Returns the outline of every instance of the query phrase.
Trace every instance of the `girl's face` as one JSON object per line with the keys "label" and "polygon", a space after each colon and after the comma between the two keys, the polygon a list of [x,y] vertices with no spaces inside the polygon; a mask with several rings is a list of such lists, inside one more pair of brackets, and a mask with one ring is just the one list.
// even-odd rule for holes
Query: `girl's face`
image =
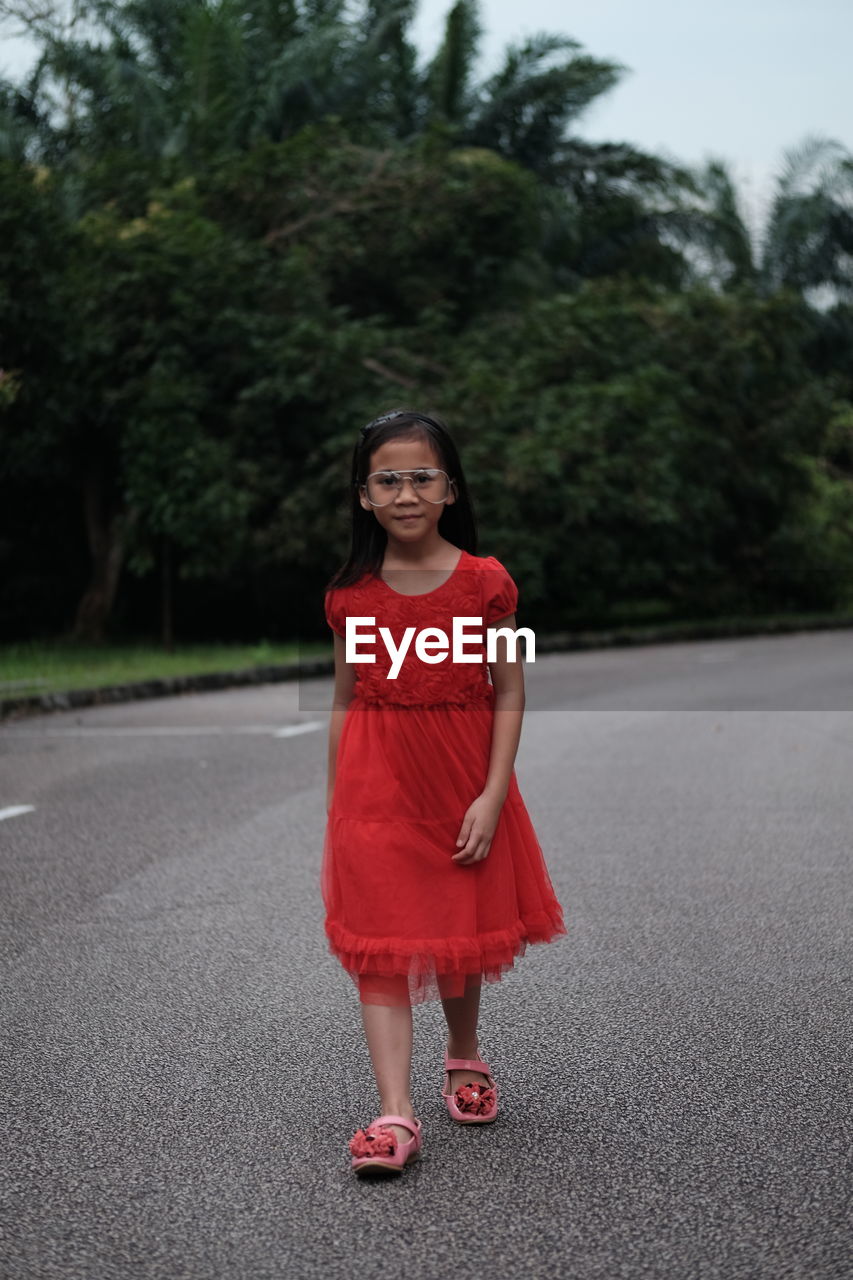
{"label": "girl's face", "polygon": [[[417,542],[429,537],[437,526],[446,505],[450,505],[456,500],[452,486],[443,502],[430,501],[415,490],[415,486],[407,475],[401,488],[387,505],[381,507],[373,506],[367,499],[364,487],[360,490],[360,503],[364,509],[372,512],[389,537],[408,542]],[[411,472],[427,468],[446,469],[431,442],[418,438],[409,440],[393,439],[384,443],[371,452],[368,468],[368,474],[380,471],[394,471]]]}

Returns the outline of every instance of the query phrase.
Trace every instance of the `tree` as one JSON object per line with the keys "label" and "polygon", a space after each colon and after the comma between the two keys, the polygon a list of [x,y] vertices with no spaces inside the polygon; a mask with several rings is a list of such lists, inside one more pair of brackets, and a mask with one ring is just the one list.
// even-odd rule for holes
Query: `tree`
{"label": "tree", "polygon": [[800,145],[785,152],[765,224],[753,238],[728,166],[721,160],[710,161],[696,176],[699,201],[686,208],[683,226],[686,244],[695,246],[698,271],[723,290],[750,284],[767,297],[779,289],[791,289],[818,303],[828,297],[849,298],[853,292],[853,156],[839,143],[827,138],[806,137]]}
{"label": "tree", "polygon": [[83,39],[75,25],[31,23],[44,51],[24,91],[33,102],[49,104],[54,133],[53,145],[69,157],[131,147],[143,155],[192,167],[216,154],[248,149],[263,139],[280,141],[329,116],[344,118],[361,141],[411,141],[442,123],[460,146],[488,147],[547,178],[563,147],[566,125],[619,79],[620,66],[582,54],[578,43],[566,37],[538,36],[508,50],[501,70],[482,84],[473,82],[480,30],[475,0],[460,0],[449,10],[443,44],[431,63],[421,69],[407,31],[416,10],[412,0],[367,0],[354,18],[342,3],[276,4],[222,0],[101,0],[88,8],[95,26]]}
{"label": "tree", "polygon": [[[543,625],[559,626],[569,613],[600,622],[625,603],[654,599],[682,615],[843,606],[853,567],[853,537],[838,530],[830,541],[813,535],[826,524],[828,487],[815,479],[823,458],[843,466],[842,434],[850,420],[834,380],[811,375],[805,357],[813,331],[810,308],[795,295],[719,294],[703,285],[678,293],[641,281],[615,279],[588,281],[573,294],[559,294],[477,324],[446,356],[450,367],[435,400],[450,418],[481,499],[481,513],[494,538],[489,548],[518,567],[527,587],[527,605],[540,608]],[[850,526],[853,495],[833,471],[832,510]],[[494,352],[514,352],[512,361],[495,361]]]}

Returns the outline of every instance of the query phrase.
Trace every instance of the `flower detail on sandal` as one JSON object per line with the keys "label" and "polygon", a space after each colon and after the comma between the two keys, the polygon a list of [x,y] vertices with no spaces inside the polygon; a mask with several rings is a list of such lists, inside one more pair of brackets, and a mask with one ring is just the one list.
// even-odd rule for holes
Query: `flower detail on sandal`
{"label": "flower detail on sandal", "polygon": [[348,1144],[351,1155],[355,1158],[369,1158],[380,1155],[394,1155],[397,1145],[397,1140],[392,1130],[383,1125],[369,1131],[358,1129]]}
{"label": "flower detail on sandal", "polygon": [[495,1091],[491,1087],[473,1082],[469,1083],[455,1090],[455,1101],[459,1110],[464,1113],[477,1115],[489,1113],[496,1106],[496,1098]]}
{"label": "flower detail on sandal", "polygon": [[[489,1065],[479,1057],[470,1059],[451,1058],[445,1049],[444,1064],[446,1074],[441,1093],[451,1118],[462,1124],[481,1124],[494,1122],[498,1114],[498,1087],[492,1075]],[[480,1073],[486,1078],[477,1082],[469,1080],[454,1090],[452,1086],[452,1071]]]}

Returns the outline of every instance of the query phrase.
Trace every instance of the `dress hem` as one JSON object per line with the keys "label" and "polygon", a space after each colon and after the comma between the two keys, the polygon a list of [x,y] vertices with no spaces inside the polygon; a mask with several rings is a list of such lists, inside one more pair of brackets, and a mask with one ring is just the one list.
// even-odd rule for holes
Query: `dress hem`
{"label": "dress hem", "polygon": [[414,938],[392,937],[370,937],[355,934],[335,922],[326,921],[325,930],[330,950],[357,985],[361,979],[408,979],[410,1003],[437,998],[451,991],[461,993],[466,977],[479,975],[486,982],[495,982],[514,967],[515,960],[524,955],[528,945],[549,942],[568,933],[559,907],[556,912],[543,911],[526,916],[513,927],[469,937]]}

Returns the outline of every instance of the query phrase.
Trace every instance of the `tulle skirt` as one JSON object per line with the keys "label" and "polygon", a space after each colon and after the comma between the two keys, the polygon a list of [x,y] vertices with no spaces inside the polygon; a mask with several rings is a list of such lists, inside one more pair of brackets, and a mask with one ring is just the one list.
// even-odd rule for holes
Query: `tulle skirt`
{"label": "tulle skirt", "polygon": [[328,945],[355,984],[363,1003],[396,1004],[462,996],[469,981],[498,982],[531,943],[547,942],[567,932],[537,837],[513,773],[487,858],[461,867],[452,860],[464,815],[485,784],[489,764],[494,697],[476,703],[421,706],[371,705],[354,698],[345,718],[338,746],[333,804],[326,825],[321,875]]}

